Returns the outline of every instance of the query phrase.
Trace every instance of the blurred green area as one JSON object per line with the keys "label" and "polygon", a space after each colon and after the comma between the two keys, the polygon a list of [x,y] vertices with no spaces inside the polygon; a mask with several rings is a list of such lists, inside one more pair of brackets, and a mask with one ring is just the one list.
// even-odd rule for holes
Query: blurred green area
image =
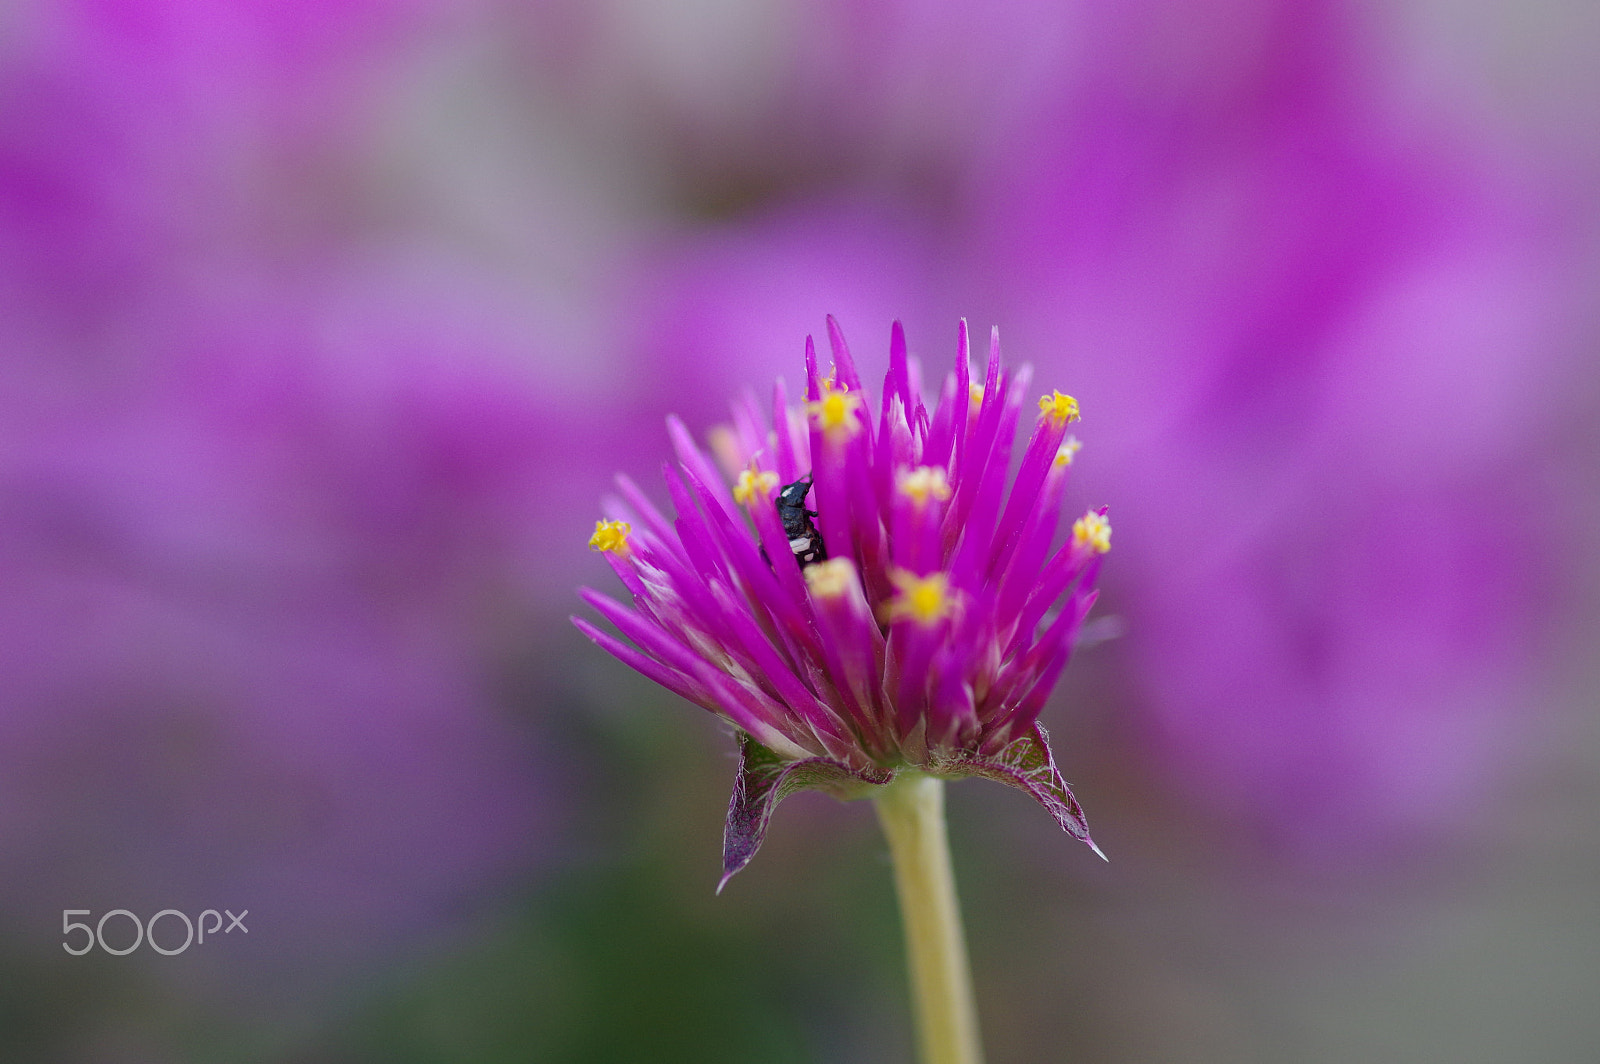
{"label": "blurred green area", "polygon": [[570,730],[557,738],[576,766],[589,800],[570,810],[572,834],[559,867],[484,899],[450,933],[435,933],[387,966],[356,979],[277,1026],[265,1018],[209,1009],[151,977],[159,968],[99,954],[65,961],[0,953],[0,1024],[7,1061],[134,1059],[261,1061],[483,1062],[742,1061],[800,1062],[848,1059],[849,1047],[878,1044],[887,1060],[909,1053],[897,920],[886,859],[868,808],[824,809],[832,800],[809,794],[785,806],[769,853],[716,897],[722,812],[732,774],[731,744],[712,727],[695,728],[691,711],[623,677],[630,708],[598,711],[576,700],[561,717]]}
{"label": "blurred green area", "polygon": [[[403,942],[389,961],[325,990],[290,994],[291,1007],[272,1012],[228,1007],[162,979],[161,958],[0,954],[0,1024],[8,1062],[130,1060],[429,1064],[449,1062],[826,1062],[911,1060],[911,1029],[899,925],[886,849],[869,805],[804,792],[783,803],[761,855],[718,896],[722,815],[735,768],[734,741],[709,718],[596,655],[569,673],[567,690],[540,693],[538,703],[562,705],[550,734],[583,801],[570,804],[556,863],[472,902],[454,922]],[[1022,796],[980,784],[957,785],[951,805],[956,857],[986,1009],[994,1011],[999,1043],[1021,1018],[1005,1001],[1009,984],[1054,963],[1048,936],[1036,922],[1058,857],[1082,857],[1085,870],[1099,865]],[[1027,839],[996,823],[1036,820]],[[1037,839],[1049,855],[1006,853]]]}
{"label": "blurred green area", "polygon": [[[466,900],[452,918],[395,942],[389,955],[335,983],[283,991],[273,1011],[173,982],[163,957],[63,956],[0,937],[0,1061],[320,1064],[731,1062],[910,1062],[912,1034],[888,857],[869,806],[801,793],[782,805],[761,855],[717,897],[721,819],[734,769],[733,743],[710,719],[597,656],[574,659],[560,690],[528,693],[553,711],[550,741],[567,764],[573,794],[554,863]],[[1305,1060],[1577,1061],[1597,1029],[1585,998],[1600,937],[1593,915],[1592,865],[1553,828],[1593,798],[1556,778],[1498,812],[1485,837],[1398,863],[1385,874],[1302,869],[1273,861],[1269,846],[1186,810],[1158,778],[1136,774],[1108,677],[1117,671],[1110,654],[1087,653],[1045,716],[1112,863],[1103,865],[1020,794],[975,780],[951,786],[951,837],[990,1063]]]}
{"label": "blurred green area", "polygon": [[589,852],[450,951],[403,973],[353,1016],[331,1043],[337,1058],[427,1064],[453,1062],[751,1061],[796,1062],[839,1059],[830,1051],[850,1028],[877,1023],[883,985],[894,986],[899,951],[892,893],[871,834],[854,830],[840,853],[790,851],[778,859],[808,865],[801,876],[736,879],[720,899],[712,894],[718,866],[720,764],[694,731],[662,714],[658,722],[636,722],[653,740],[616,780],[589,827]]}

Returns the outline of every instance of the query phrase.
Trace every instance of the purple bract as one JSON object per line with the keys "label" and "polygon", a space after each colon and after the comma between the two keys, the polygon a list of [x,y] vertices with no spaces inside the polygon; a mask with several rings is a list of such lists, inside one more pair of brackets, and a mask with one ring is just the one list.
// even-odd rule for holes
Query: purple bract
{"label": "purple bract", "polygon": [[[1079,443],[1066,433],[1079,404],[1057,391],[1038,400],[1035,425],[1016,478],[1006,492],[1015,434],[1030,394],[1030,367],[1002,370],[996,332],[982,384],[969,377],[967,323],[960,325],[958,355],[931,411],[922,396],[920,365],[908,356],[903,328],[896,322],[881,404],[870,402],[836,322],[828,318],[834,370],[824,378],[810,337],[806,344],[807,402],[791,406],[781,381],[774,387],[770,423],[752,395],[733,406],[733,423],[710,434],[710,457],[675,417],[668,422],[680,463],[663,471],[678,518],[669,522],[626,477],[589,544],[604,553],[634,600],[632,610],[588,588],[580,595],[635,645],[630,646],[579,617],[573,622],[597,644],[642,674],[737,726],[743,757],[726,825],[723,884],[754,856],[776,803],[795,790],[816,787],[842,798],[865,797],[906,769],[947,777],[985,776],[1026,790],[1071,834],[1093,847],[1081,810],[1057,770],[1038,716],[1095,599],[1094,580],[1111,532],[1103,508],[1084,514],[1054,551],[1064,484]],[[787,524],[776,501],[781,491],[810,475],[809,522],[791,506]],[[801,563],[814,555],[819,534],[827,559]]]}

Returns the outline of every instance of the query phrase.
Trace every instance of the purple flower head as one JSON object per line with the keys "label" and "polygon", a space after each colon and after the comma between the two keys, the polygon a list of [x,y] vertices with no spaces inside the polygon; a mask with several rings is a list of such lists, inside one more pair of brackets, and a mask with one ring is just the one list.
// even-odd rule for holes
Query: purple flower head
{"label": "purple flower head", "polygon": [[[985,776],[1028,791],[1071,834],[1093,847],[1081,809],[1061,778],[1037,718],[1095,599],[1094,580],[1111,532],[1104,508],[1084,514],[1054,550],[1065,481],[1079,444],[1066,430],[1080,415],[1074,398],[1055,391],[1030,405],[1031,368],[1002,370],[996,332],[982,383],[969,375],[967,327],[962,321],[955,369],[944,377],[931,410],[922,393],[921,370],[896,322],[882,399],[875,404],[864,388],[836,321],[828,320],[834,368],[824,377],[808,337],[806,403],[791,404],[781,380],[774,387],[770,422],[752,394],[733,406],[733,425],[712,431],[708,456],[676,417],[668,422],[680,463],[663,471],[678,519],[669,522],[626,477],[589,544],[604,553],[634,601],[631,609],[587,588],[580,594],[635,645],[630,646],[579,617],[573,622],[598,645],[646,676],[735,725],[742,759],[725,831],[723,884],[755,855],[777,802],[796,790],[815,787],[843,798],[865,797],[906,769],[948,777]],[[1018,474],[1006,492],[1016,430],[1025,414],[1035,422]]]}

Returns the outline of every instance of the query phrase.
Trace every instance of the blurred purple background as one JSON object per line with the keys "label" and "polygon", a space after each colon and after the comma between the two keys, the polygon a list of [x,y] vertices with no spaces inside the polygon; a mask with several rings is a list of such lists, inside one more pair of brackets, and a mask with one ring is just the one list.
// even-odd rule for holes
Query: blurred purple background
{"label": "blurred purple background", "polygon": [[[731,762],[704,716],[617,670],[567,626],[575,584],[606,579],[582,542],[616,469],[653,483],[673,411],[703,433],[739,389],[799,375],[803,337],[836,313],[864,367],[882,373],[893,318],[928,365],[945,364],[963,315],[1085,408],[1074,496],[1111,507],[1118,535],[1098,610],[1110,639],[1083,650],[1044,718],[1112,865],[1091,864],[1026,806],[972,784],[955,789],[951,813],[992,1060],[1569,1060],[1600,1047],[1600,738],[1594,697],[1600,509],[1600,128],[1593,6],[1219,0],[1008,4],[418,0],[317,3],[0,3],[0,908],[0,1033],[18,1060],[887,1060],[910,1056],[887,871],[866,811],[808,799],[786,805],[763,857],[726,899],[709,898]],[[251,931],[175,955],[65,956],[59,910],[227,908],[251,908]]]}

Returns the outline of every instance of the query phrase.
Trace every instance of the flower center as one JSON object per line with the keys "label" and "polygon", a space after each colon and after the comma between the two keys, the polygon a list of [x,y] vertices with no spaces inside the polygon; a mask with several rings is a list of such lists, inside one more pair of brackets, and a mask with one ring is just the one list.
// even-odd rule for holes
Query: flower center
{"label": "flower center", "polygon": [[1052,395],[1042,397],[1039,402],[1041,413],[1055,421],[1058,425],[1062,426],[1080,419],[1079,406],[1075,398],[1054,390]]}
{"label": "flower center", "polygon": [[820,598],[836,598],[846,593],[855,579],[854,567],[848,559],[841,557],[818,562],[804,568],[804,574],[808,587],[814,596]]}
{"label": "flower center", "polygon": [[775,472],[758,470],[753,460],[750,467],[741,471],[733,488],[734,501],[740,505],[748,506],[753,499],[766,499],[777,485],[778,478]]}
{"label": "flower center", "polygon": [[1103,511],[1090,511],[1076,521],[1073,526],[1073,539],[1075,544],[1082,546],[1086,545],[1098,553],[1107,553],[1110,548],[1111,525],[1105,516]]}
{"label": "flower center", "polygon": [[836,390],[832,379],[822,380],[822,395],[818,400],[807,404],[807,410],[817,428],[830,436],[853,435],[860,427],[853,413],[861,407],[861,398],[843,389]]}
{"label": "flower center", "polygon": [[942,467],[921,466],[914,469],[901,469],[897,475],[896,480],[897,490],[914,501],[919,508],[925,506],[930,499],[948,500],[952,493],[945,471]]}
{"label": "flower center", "polygon": [[626,522],[618,520],[601,520],[596,523],[595,531],[588,543],[590,549],[602,552],[615,552],[624,556],[629,552],[628,539],[632,527]]}
{"label": "flower center", "polygon": [[889,573],[898,595],[888,604],[888,616],[891,621],[910,619],[924,625],[931,625],[951,615],[956,608],[956,594],[950,589],[947,574],[936,572],[923,577],[902,570]]}

